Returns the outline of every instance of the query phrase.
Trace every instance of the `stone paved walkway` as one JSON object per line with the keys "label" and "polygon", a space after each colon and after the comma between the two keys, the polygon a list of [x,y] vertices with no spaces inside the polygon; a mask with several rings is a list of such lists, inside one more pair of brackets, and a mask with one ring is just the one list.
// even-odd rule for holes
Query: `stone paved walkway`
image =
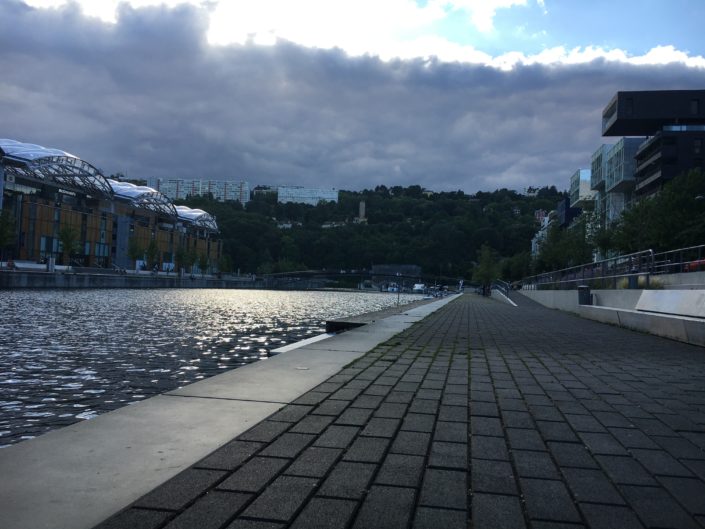
{"label": "stone paved walkway", "polygon": [[604,325],[544,308],[522,297],[518,308],[467,294],[379,347],[333,377],[99,526],[105,528],[277,529],[282,528],[526,528],[705,528],[705,349]]}

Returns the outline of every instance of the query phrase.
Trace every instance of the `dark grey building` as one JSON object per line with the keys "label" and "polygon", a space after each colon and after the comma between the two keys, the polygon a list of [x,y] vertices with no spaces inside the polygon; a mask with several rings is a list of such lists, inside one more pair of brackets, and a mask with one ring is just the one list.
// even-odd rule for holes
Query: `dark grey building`
{"label": "dark grey building", "polygon": [[670,90],[666,91],[638,91],[618,92],[612,99],[603,112],[602,129],[603,136],[647,136],[635,153],[634,192],[637,197],[643,197],[658,191],[668,181],[680,174],[694,168],[705,170],[703,151],[705,147],[705,90]]}

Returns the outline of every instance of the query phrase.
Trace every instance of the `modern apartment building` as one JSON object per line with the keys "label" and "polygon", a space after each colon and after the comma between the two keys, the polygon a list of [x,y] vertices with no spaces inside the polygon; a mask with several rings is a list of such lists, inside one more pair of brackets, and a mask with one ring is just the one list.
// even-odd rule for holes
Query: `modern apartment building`
{"label": "modern apartment building", "polygon": [[602,128],[603,136],[647,136],[635,153],[634,192],[638,199],[656,192],[667,182],[683,172],[696,168],[705,169],[703,150],[705,146],[705,90],[671,90],[669,91],[638,91],[618,92],[603,111]]}
{"label": "modern apartment building", "polygon": [[591,161],[591,174],[590,187],[594,192],[594,205],[595,219],[601,228],[605,225],[606,203],[605,181],[607,170],[607,156],[612,145],[603,144],[592,154]]}
{"label": "modern apartment building", "polygon": [[301,186],[279,186],[277,189],[277,197],[278,203],[290,203],[288,202],[316,205],[321,201],[338,202],[338,190],[334,188],[308,188]]}
{"label": "modern apartment building", "polygon": [[579,169],[570,176],[570,189],[569,194],[570,202],[569,207],[585,209],[589,207],[591,208],[594,198],[594,193],[591,189],[591,169]]}
{"label": "modern apartment building", "polygon": [[605,217],[606,225],[611,224],[617,220],[632,201],[635,184],[635,161],[634,157],[639,147],[643,142],[645,138],[621,138],[618,142],[611,146],[606,156],[605,191]]}

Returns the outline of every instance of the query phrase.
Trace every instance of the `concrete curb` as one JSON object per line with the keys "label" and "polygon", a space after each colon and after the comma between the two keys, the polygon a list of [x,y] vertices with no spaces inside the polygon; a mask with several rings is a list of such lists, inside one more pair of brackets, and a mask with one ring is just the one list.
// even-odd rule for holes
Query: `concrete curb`
{"label": "concrete curb", "polygon": [[156,397],[44,435],[0,451],[0,511],[2,515],[0,527],[16,529],[89,529],[114,514],[336,373],[346,365],[453,300],[456,296],[445,298],[299,348],[266,360],[245,366]]}

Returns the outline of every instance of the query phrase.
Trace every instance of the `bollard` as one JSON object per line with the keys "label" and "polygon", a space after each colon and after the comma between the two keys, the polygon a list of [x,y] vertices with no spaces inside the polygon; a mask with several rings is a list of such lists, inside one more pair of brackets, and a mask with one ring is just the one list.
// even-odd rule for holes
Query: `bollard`
{"label": "bollard", "polygon": [[591,295],[590,291],[590,287],[586,285],[579,285],[578,288],[578,301],[579,305],[592,305]]}

